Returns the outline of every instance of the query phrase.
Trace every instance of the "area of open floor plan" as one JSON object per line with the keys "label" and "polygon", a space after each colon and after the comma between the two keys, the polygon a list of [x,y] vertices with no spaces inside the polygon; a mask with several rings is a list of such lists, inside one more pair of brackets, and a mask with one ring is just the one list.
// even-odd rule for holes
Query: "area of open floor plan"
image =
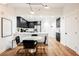
{"label": "area of open floor plan", "polygon": [[79,39],[78,41],[79,37],[79,3],[10,3],[4,4],[0,3],[0,56],[78,56],[79,54]]}

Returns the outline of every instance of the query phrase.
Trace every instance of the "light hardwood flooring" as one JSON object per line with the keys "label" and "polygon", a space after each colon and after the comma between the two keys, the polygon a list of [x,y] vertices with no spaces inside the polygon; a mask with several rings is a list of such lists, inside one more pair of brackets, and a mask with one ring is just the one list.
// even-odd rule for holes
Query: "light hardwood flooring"
{"label": "light hardwood flooring", "polygon": [[[78,54],[74,51],[66,46],[63,45],[52,38],[49,38],[48,41],[48,45],[40,44],[38,44],[38,48],[37,46],[38,50],[35,55],[36,56],[78,56]],[[23,50],[23,46],[17,46],[16,48],[12,49],[6,51],[1,54],[0,55],[3,56],[27,56],[25,53],[24,48]],[[19,53],[17,55],[17,51],[20,49]],[[32,56],[32,55],[31,54],[31,56]]]}
{"label": "light hardwood flooring", "polygon": [[63,45],[55,40],[54,38],[54,41],[51,37],[48,42],[48,50],[47,54],[51,56],[77,56],[78,54],[74,51],[68,47]]}

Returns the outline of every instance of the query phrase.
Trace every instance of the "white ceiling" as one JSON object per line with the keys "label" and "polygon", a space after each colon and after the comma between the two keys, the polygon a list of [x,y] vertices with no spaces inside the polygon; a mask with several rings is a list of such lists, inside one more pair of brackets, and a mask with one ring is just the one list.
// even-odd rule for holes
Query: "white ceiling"
{"label": "white ceiling", "polygon": [[[42,3],[44,5],[46,5],[50,8],[49,9],[45,9],[44,6],[42,6],[41,3],[32,3],[31,4],[32,9],[35,13],[35,15],[60,15],[61,14],[64,7],[66,6],[75,5],[79,5],[78,3]],[[28,3],[7,3],[9,4],[5,4],[8,6],[16,9],[17,16],[18,15],[25,15],[29,14],[30,16],[30,11],[31,11],[30,7]]]}
{"label": "white ceiling", "polygon": [[[62,8],[67,5],[79,5],[79,3],[31,3],[32,8],[36,7],[34,8],[38,7],[37,8],[42,7],[44,7],[40,4],[47,5],[51,8]],[[28,8],[29,7],[29,3],[9,3],[6,5],[16,8]]]}
{"label": "white ceiling", "polygon": [[[29,4],[27,3],[9,3],[6,5],[16,8],[29,8]],[[42,3],[43,4],[43,5],[47,5],[51,8],[63,8],[65,4],[63,3]],[[44,6],[41,5],[41,3],[36,3],[31,3],[32,8],[36,8],[37,7],[38,8],[39,6],[39,8]]]}
{"label": "white ceiling", "polygon": [[[63,8],[65,4],[64,3],[31,3],[32,10],[36,13],[34,14],[38,14],[43,15],[41,14],[47,15],[45,14],[49,15],[47,14],[52,14],[52,10],[54,14],[57,13],[59,13],[61,11],[59,10]],[[30,10],[31,11],[30,7],[28,3],[8,3],[7,6],[11,7],[16,8],[17,12],[17,14],[21,15],[19,14],[26,14],[24,13],[29,14]],[[41,4],[46,5],[50,8],[49,9],[45,9],[44,6],[41,6],[43,5]]]}

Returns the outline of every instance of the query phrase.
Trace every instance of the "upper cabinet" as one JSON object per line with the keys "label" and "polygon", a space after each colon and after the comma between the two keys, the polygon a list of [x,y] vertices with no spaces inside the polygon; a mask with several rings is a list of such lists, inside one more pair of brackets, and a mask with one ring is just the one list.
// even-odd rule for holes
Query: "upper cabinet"
{"label": "upper cabinet", "polygon": [[17,27],[24,28],[33,28],[38,25],[41,25],[41,21],[28,21],[23,18],[18,16],[17,19]]}
{"label": "upper cabinet", "polygon": [[27,23],[28,23],[25,19],[21,17],[17,17],[17,27],[26,28],[27,28]]}

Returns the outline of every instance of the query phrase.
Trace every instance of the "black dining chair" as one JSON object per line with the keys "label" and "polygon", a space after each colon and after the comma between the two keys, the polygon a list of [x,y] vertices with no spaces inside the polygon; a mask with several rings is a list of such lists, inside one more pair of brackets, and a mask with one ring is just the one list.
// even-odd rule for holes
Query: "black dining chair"
{"label": "black dining chair", "polygon": [[[26,54],[30,54],[35,55],[35,54],[37,50],[37,46],[36,48],[37,42],[36,40],[23,40],[22,44],[23,42],[23,46],[25,50]],[[32,49],[32,53],[31,51]],[[29,52],[29,50],[30,50],[30,51]],[[34,50],[34,51],[33,52],[33,50]]]}
{"label": "black dining chair", "polygon": [[21,46],[22,44],[22,42],[20,42],[20,36],[16,36],[15,40],[17,45],[17,46]]}
{"label": "black dining chair", "polygon": [[20,36],[16,36],[15,40],[17,45],[18,46],[22,46],[23,44],[20,40]]}
{"label": "black dining chair", "polygon": [[16,40],[16,44],[19,44],[20,42],[20,37],[18,36],[14,39]]}
{"label": "black dining chair", "polygon": [[[20,47],[24,45],[22,44],[24,43],[20,42],[20,36],[16,36],[15,39],[17,46],[18,47]],[[17,55],[21,53],[18,52],[24,48],[19,48],[16,53]]]}

